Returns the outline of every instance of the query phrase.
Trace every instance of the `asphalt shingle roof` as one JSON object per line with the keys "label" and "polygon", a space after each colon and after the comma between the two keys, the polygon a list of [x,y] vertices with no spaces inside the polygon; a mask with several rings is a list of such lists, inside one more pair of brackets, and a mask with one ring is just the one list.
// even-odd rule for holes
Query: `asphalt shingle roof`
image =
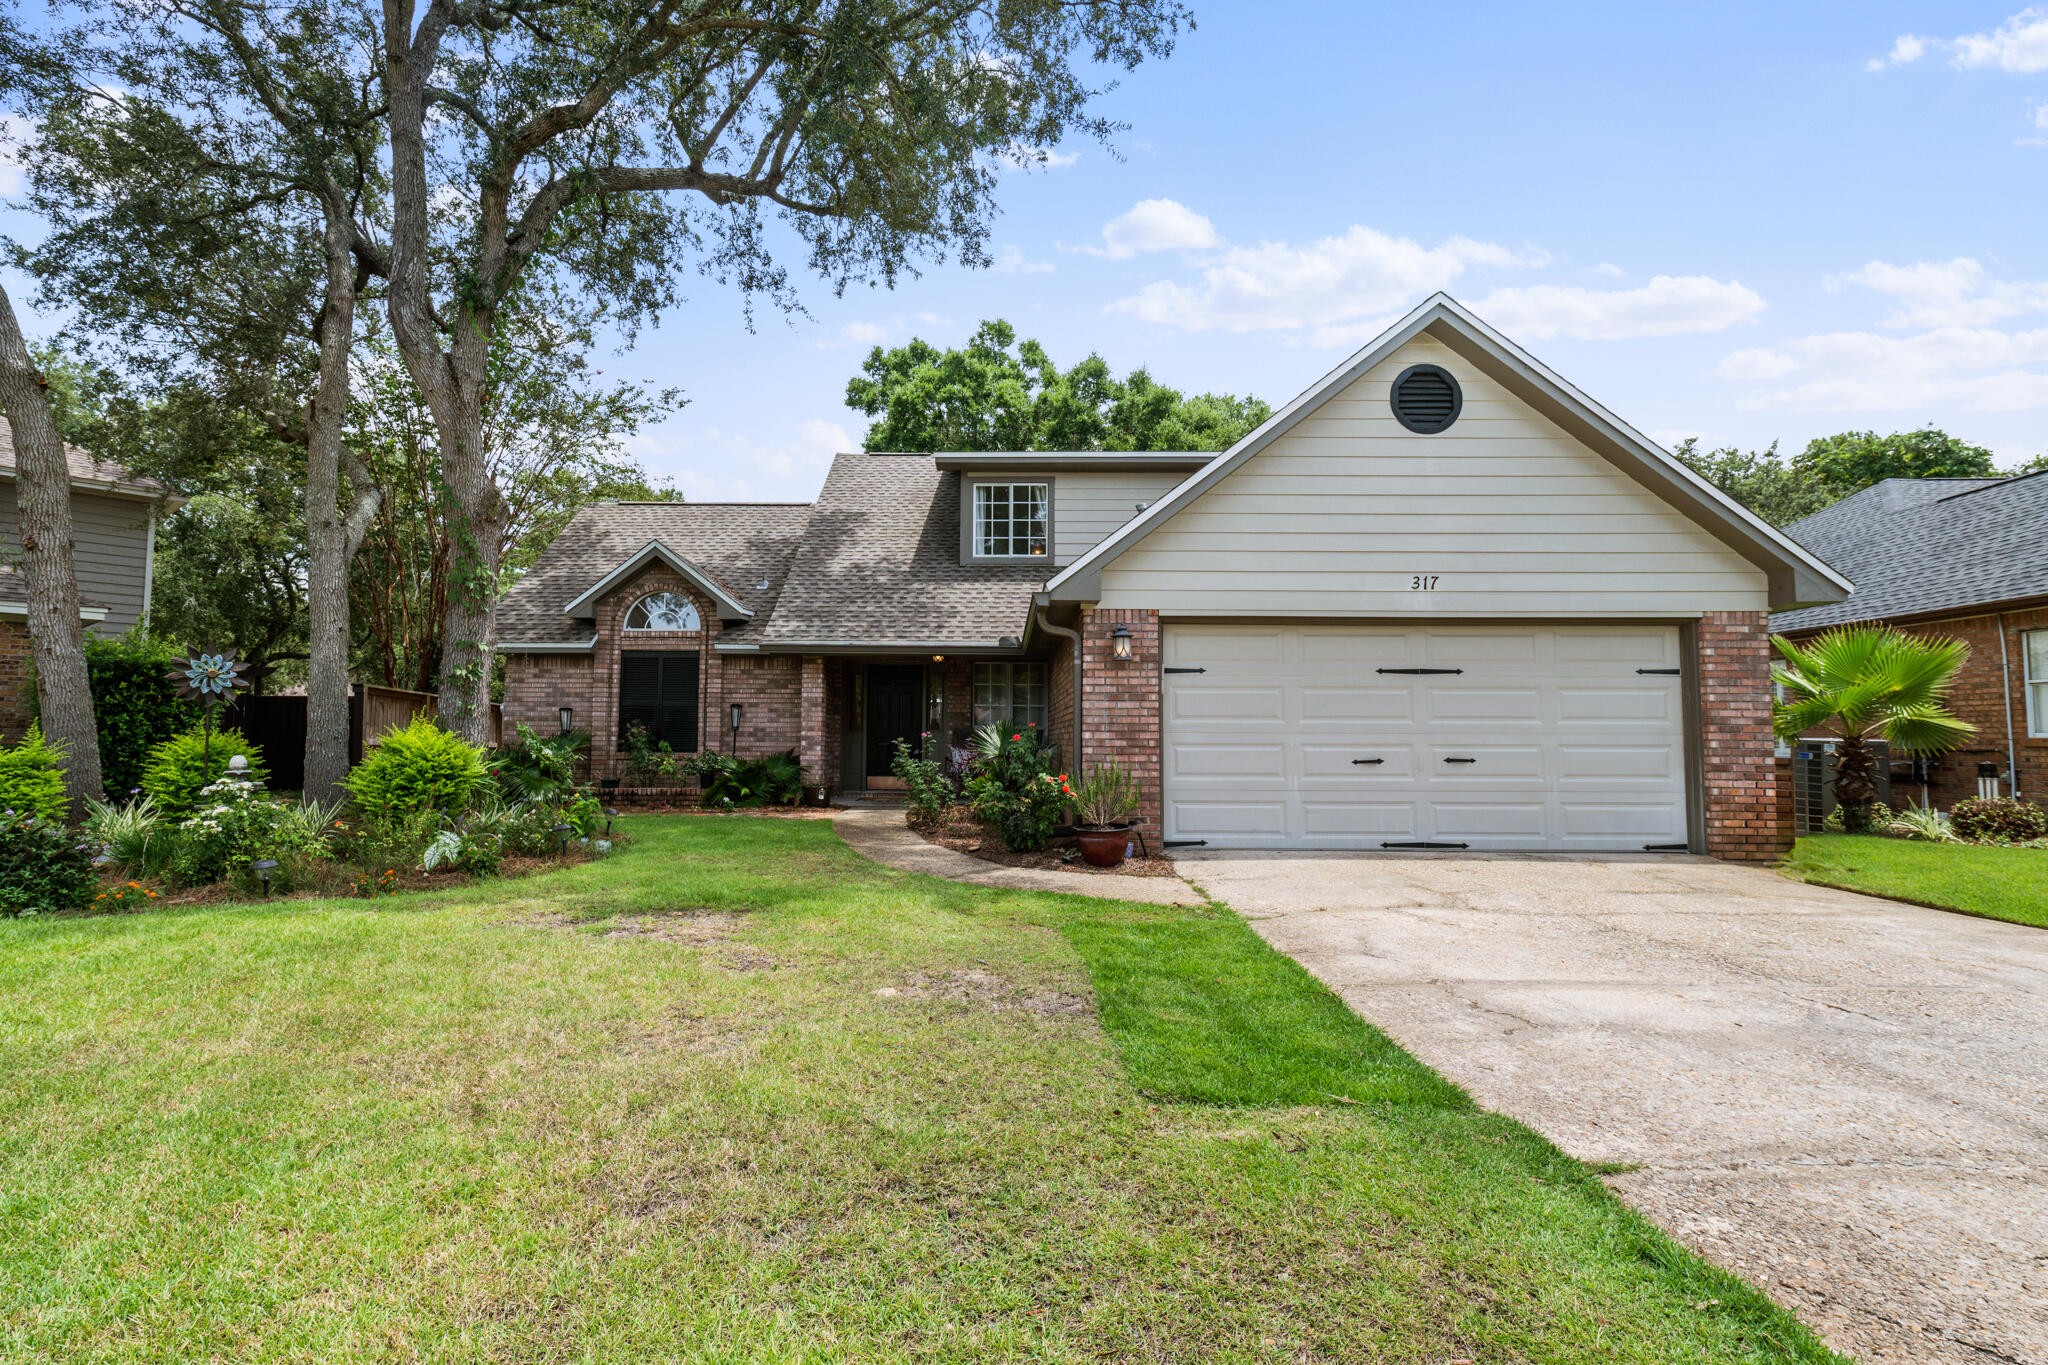
{"label": "asphalt shingle roof", "polygon": [[[117,484],[127,491],[147,496],[165,493],[168,489],[153,480],[141,479],[119,464],[100,458],[81,448],[66,444],[65,451],[70,476],[73,480]],[[4,417],[0,417],[0,479],[12,480],[16,476],[17,458],[10,426]]]}
{"label": "asphalt shingle roof", "polygon": [[960,476],[938,470],[932,455],[851,453],[836,456],[761,642],[767,646],[819,643],[998,643],[1003,636],[1023,636],[1034,592],[1043,586],[1051,566],[965,566],[960,563]]}
{"label": "asphalt shingle roof", "polygon": [[1890,479],[1868,488],[1784,529],[1786,534],[1852,580],[1856,590],[1842,602],[1775,614],[1771,619],[1772,630],[1790,631],[1964,609],[2048,595],[2048,473],[2003,479]]}
{"label": "asphalt shingle roof", "polygon": [[756,635],[774,610],[799,539],[812,510],[810,505],[665,502],[600,503],[581,509],[503,600],[498,613],[498,638],[510,642],[582,643],[592,636],[591,621],[567,616],[562,609],[650,543],[657,540],[719,581],[731,596],[756,614],[749,622],[728,625],[725,639],[745,639]]}
{"label": "asphalt shingle roof", "polygon": [[[27,586],[21,574],[16,570],[0,568],[0,602],[11,603],[25,603],[27,599]],[[104,609],[107,603],[82,593],[78,597],[82,607]]]}

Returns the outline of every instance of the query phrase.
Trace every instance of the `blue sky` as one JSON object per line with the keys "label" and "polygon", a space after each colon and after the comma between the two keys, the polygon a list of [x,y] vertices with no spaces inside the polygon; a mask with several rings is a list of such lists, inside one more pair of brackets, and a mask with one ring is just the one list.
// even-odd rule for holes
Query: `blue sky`
{"label": "blue sky", "polygon": [[981,318],[1003,316],[1065,363],[1097,350],[1119,371],[1143,364],[1165,383],[1287,400],[1422,296],[1443,287],[1608,407],[1660,440],[1795,447],[1830,431],[1939,424],[2014,463],[2048,446],[2048,7],[1867,3],[1852,4],[1576,5],[1203,4],[1174,58],[1128,75],[1102,108],[1130,125],[1113,156],[1090,144],[1057,148],[1057,167],[1007,175],[993,240],[1003,264],[988,272],[939,267],[892,290],[804,288],[809,319],[762,313],[749,335],[738,297],[705,283],[606,371],[683,388],[691,403],[634,447],[641,460],[693,498],[809,499],[833,449],[857,447],[864,420],[843,406],[844,384],[874,342],[959,343]]}

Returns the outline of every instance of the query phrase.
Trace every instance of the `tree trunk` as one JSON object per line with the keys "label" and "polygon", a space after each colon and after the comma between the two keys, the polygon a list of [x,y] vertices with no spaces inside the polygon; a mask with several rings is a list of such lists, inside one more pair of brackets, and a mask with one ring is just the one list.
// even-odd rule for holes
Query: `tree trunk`
{"label": "tree trunk", "polygon": [[1837,802],[1842,811],[1844,830],[1851,833],[1863,832],[1870,824],[1870,805],[1875,800],[1877,788],[1873,753],[1861,736],[1851,734],[1843,736],[1837,752],[1837,765],[1834,783]]}
{"label": "tree trunk", "polygon": [[97,731],[84,650],[84,634],[75,570],[69,472],[63,444],[48,402],[45,377],[33,366],[8,295],[0,287],[0,410],[10,423],[15,451],[19,530],[41,725],[45,737],[66,751],[66,785],[74,818],[82,814],[83,798],[103,798]]}
{"label": "tree trunk", "polygon": [[329,212],[326,234],[326,295],[318,325],[319,381],[307,415],[307,475],[305,508],[308,543],[307,599],[309,634],[304,798],[325,802],[343,798],[349,751],[350,570],[353,558],[377,509],[381,495],[358,464],[354,501],[345,514],[340,505],[340,481],[344,452],[343,436],[350,390],[349,365],[357,287],[350,250],[354,229],[345,213]]}
{"label": "tree trunk", "polygon": [[[495,612],[505,510],[482,441],[483,366],[481,353],[476,355],[474,371],[444,396],[447,417],[437,405],[435,415],[442,432],[442,467],[448,494],[445,516],[451,543],[438,692],[440,720],[447,729],[480,746],[490,743],[490,689],[495,646]],[[459,347],[453,359],[460,365],[469,347]]]}

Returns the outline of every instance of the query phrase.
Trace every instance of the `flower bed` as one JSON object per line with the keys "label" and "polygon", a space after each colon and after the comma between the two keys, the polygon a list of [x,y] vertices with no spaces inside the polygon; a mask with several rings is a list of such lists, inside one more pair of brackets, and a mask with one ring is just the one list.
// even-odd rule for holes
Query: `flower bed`
{"label": "flower bed", "polygon": [[925,840],[998,865],[1111,876],[1168,877],[1180,875],[1174,864],[1153,846],[1153,856],[1134,856],[1111,868],[1093,867],[1082,861],[1072,835],[1053,837],[1043,850],[1019,851],[1008,848],[995,824],[978,819],[968,806],[950,807],[941,820],[910,820],[910,827]]}

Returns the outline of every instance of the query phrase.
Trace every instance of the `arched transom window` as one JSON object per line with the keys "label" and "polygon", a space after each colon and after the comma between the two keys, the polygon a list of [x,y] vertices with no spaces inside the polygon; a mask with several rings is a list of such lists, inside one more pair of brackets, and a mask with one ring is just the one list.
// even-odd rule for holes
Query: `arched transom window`
{"label": "arched transom window", "polygon": [[671,592],[655,592],[642,597],[628,610],[623,627],[628,631],[694,631],[700,628],[699,615],[693,604],[682,594]]}

